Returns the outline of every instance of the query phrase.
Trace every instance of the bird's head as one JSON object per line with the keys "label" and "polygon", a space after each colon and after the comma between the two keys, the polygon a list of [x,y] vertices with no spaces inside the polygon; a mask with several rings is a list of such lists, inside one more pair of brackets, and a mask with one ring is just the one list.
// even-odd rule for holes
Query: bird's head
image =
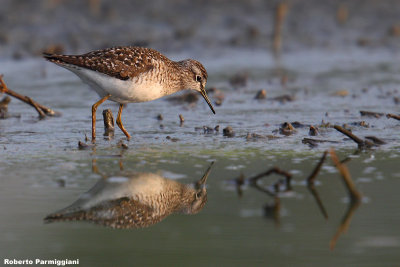
{"label": "bird's head", "polygon": [[206,183],[212,167],[214,163],[215,162],[212,162],[200,180],[197,181],[194,185],[194,191],[192,188],[190,195],[191,193],[189,204],[185,210],[184,209],[184,213],[191,214],[195,214],[202,210],[207,201],[207,196]]}
{"label": "bird's head", "polygon": [[203,97],[207,103],[214,114],[216,113],[209,99],[205,90],[205,86],[207,81],[208,76],[207,72],[204,67],[201,63],[195,60],[191,59],[187,59],[179,62],[183,67],[185,75],[183,77],[183,82],[185,89],[191,89],[199,92]]}

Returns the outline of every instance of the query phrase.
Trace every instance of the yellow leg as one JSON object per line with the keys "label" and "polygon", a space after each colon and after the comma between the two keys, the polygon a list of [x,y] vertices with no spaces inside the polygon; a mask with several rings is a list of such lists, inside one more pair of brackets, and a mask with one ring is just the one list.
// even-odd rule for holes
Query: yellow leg
{"label": "yellow leg", "polygon": [[95,129],[96,123],[96,112],[99,105],[100,105],[108,99],[108,98],[112,95],[108,94],[97,102],[92,106],[92,141],[93,143],[96,137],[96,127]]}
{"label": "yellow leg", "polygon": [[123,104],[120,104],[118,113],[116,123],[118,126],[126,136],[127,138],[127,140],[129,140],[131,136],[130,135],[126,130],[123,125],[121,120],[121,116],[123,108]]}

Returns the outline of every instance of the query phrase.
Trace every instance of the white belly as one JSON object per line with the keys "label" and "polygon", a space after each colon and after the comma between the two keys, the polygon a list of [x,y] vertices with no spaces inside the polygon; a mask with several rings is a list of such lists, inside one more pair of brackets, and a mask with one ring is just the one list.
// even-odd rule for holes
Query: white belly
{"label": "white belly", "polygon": [[127,197],[132,198],[150,206],[152,206],[151,200],[156,198],[162,194],[165,190],[165,184],[174,182],[152,173],[141,173],[131,177],[111,177],[106,180],[101,190],[92,195],[90,191],[80,197],[85,201],[81,203],[81,208],[88,209],[97,205],[102,202]]}
{"label": "white belly", "polygon": [[64,66],[65,67],[76,74],[84,82],[90,86],[93,90],[97,92],[100,97],[103,97],[109,94],[111,95],[110,100],[120,103],[144,102],[154,100],[164,96],[164,90],[160,83],[150,83],[145,81],[141,75],[132,79],[122,80],[94,71],[82,68],[77,69]]}

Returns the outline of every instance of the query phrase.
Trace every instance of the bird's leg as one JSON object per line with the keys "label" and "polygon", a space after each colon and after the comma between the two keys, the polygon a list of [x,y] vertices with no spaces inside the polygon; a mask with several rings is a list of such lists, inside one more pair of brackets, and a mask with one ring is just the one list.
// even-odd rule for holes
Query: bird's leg
{"label": "bird's leg", "polygon": [[118,113],[116,123],[118,126],[126,136],[128,141],[130,139],[130,135],[126,130],[123,125],[121,120],[121,116],[123,108],[123,104],[120,104]]}
{"label": "bird's leg", "polygon": [[96,127],[95,129],[96,123],[96,111],[99,105],[100,105],[108,99],[108,98],[112,95],[108,94],[106,96],[101,99],[92,106],[92,142],[94,142],[96,137]]}

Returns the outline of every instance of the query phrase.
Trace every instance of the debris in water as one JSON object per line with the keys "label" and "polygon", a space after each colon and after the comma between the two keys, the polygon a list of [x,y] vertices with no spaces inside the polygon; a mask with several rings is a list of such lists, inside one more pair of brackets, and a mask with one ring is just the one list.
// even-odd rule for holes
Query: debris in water
{"label": "debris in water", "polygon": [[352,202],[356,202],[361,200],[361,195],[356,188],[349,171],[346,165],[340,162],[333,148],[330,151],[330,155],[333,162],[336,167],[342,176],[343,180],[348,191]]}
{"label": "debris in water", "polygon": [[360,138],[351,133],[350,131],[338,125],[334,125],[334,128],[338,131],[347,136],[355,142],[357,143],[359,148],[369,148],[375,145],[375,144],[367,140],[363,140]]}
{"label": "debris in water", "polygon": [[104,109],[102,115],[103,113],[104,129],[104,136],[108,136],[110,137],[114,136],[114,120],[113,115],[111,109]]}
{"label": "debris in water", "polygon": [[179,114],[180,123],[180,127],[181,125],[182,127],[185,120],[182,114]]}
{"label": "debris in water", "polygon": [[349,94],[348,90],[340,90],[336,91],[333,95],[335,96],[339,96],[344,97],[349,95]]}
{"label": "debris in water", "polygon": [[311,136],[315,136],[319,135],[319,133],[318,128],[313,126],[314,125],[311,125],[309,131],[309,135]]}
{"label": "debris in water", "polygon": [[295,128],[300,128],[311,127],[312,125],[303,124],[297,121],[293,121],[295,122],[291,122],[291,125]]}
{"label": "debris in water", "polygon": [[11,101],[11,98],[9,96],[5,96],[0,102],[0,119],[4,119],[8,117],[8,105]]}
{"label": "debris in water", "polygon": [[375,112],[369,111],[360,111],[361,116],[365,116],[379,118],[385,115],[384,113]]}
{"label": "debris in water", "polygon": [[283,104],[287,102],[290,102],[295,101],[295,96],[289,95],[285,94],[287,95],[284,95],[272,98],[270,99],[272,100],[281,102]]}
{"label": "debris in water", "polygon": [[255,99],[262,100],[260,99],[265,99],[266,97],[266,90],[262,89],[263,90],[259,90],[256,95],[255,98]]}
{"label": "debris in water", "polygon": [[388,118],[392,118],[398,120],[400,120],[400,115],[392,114],[387,114],[386,117]]}
{"label": "debris in water", "polygon": [[285,136],[291,135],[297,132],[294,127],[293,127],[291,123],[287,122],[284,122],[279,129],[279,133],[283,135],[287,135]]}
{"label": "debris in water", "polygon": [[249,141],[255,141],[261,139],[267,139],[267,137],[265,136],[254,133],[247,133],[246,140]]}
{"label": "debris in water", "polygon": [[156,118],[158,121],[162,121],[163,119],[163,115],[162,114],[158,114]]}
{"label": "debris in water", "polygon": [[339,143],[338,141],[326,140],[320,139],[304,138],[302,141],[303,144],[307,144],[313,147],[318,146],[319,143]]}
{"label": "debris in water", "polygon": [[177,138],[172,138],[169,136],[167,136],[166,139],[171,141],[172,142],[176,142],[180,140]]}
{"label": "debris in water", "polygon": [[350,225],[352,216],[361,203],[361,195],[355,187],[354,183],[351,177],[348,169],[346,165],[340,162],[333,148],[330,151],[330,155],[333,162],[341,174],[345,185],[348,191],[351,200],[350,205],[345,215],[343,220],[336,233],[333,237],[330,242],[330,248],[332,251],[335,247],[338,239],[342,233],[347,231]]}
{"label": "debris in water", "polygon": [[375,136],[365,136],[366,139],[371,140],[374,144],[379,145],[387,144],[386,143],[386,142]]}
{"label": "debris in water", "polygon": [[81,150],[85,150],[90,148],[92,146],[90,146],[83,142],[79,141],[78,144],[78,148]]}
{"label": "debris in water", "polygon": [[1,74],[0,77],[0,93],[5,93],[18,99],[34,107],[39,114],[41,118],[46,115],[51,116],[56,116],[61,114],[57,112],[56,112],[49,108],[38,103],[34,101],[30,98],[26,96],[21,95],[9,89],[3,80],[3,76]]}
{"label": "debris in water", "polygon": [[210,134],[214,133],[214,128],[207,126],[203,126],[204,134]]}
{"label": "debris in water", "polygon": [[323,154],[319,162],[316,166],[312,173],[311,173],[307,179],[307,183],[310,185],[314,185],[315,180],[326,158],[328,152],[326,149]]}
{"label": "debris in water", "polygon": [[234,137],[235,135],[235,134],[232,127],[231,126],[227,126],[227,127],[223,129],[223,135],[229,137]]}

